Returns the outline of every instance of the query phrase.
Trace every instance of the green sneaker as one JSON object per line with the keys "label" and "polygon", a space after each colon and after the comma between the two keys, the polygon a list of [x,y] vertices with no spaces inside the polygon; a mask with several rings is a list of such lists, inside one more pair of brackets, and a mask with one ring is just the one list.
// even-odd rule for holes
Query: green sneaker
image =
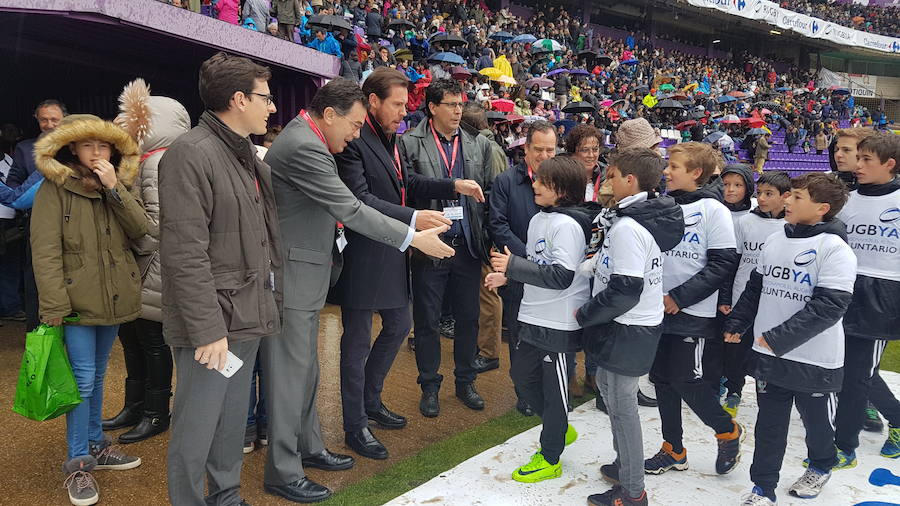
{"label": "green sneaker", "polygon": [[739,406],[741,401],[741,397],[736,394],[731,394],[726,397],[722,407],[733,419],[736,418]]}
{"label": "green sneaker", "polygon": [[883,446],[880,453],[882,457],[891,458],[900,458],[900,427],[896,427],[890,426],[888,437]]}
{"label": "green sneaker", "polygon": [[[858,462],[855,453],[855,451],[848,454],[839,448],[835,447],[837,459],[837,463],[832,467],[832,471],[855,468]],[[809,458],[803,460],[803,468],[809,468]]]}
{"label": "green sneaker", "polygon": [[883,429],[883,423],[876,408],[870,403],[868,403],[865,413],[865,418],[863,428],[865,431],[881,433]]}
{"label": "green sneaker", "polygon": [[547,462],[542,454],[538,452],[533,455],[529,463],[518,468],[512,473],[513,480],[524,483],[533,483],[549,479],[557,478],[561,476],[562,470],[561,461],[554,465]]}
{"label": "green sneaker", "polygon": [[568,424],[567,430],[565,434],[565,444],[566,446],[570,445],[577,440],[578,436],[577,432],[571,424]]}

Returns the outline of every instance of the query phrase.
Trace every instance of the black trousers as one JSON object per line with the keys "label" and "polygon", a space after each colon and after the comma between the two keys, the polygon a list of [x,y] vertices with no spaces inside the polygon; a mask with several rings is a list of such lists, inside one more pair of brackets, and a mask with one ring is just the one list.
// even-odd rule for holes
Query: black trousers
{"label": "black trousers", "polygon": [[668,334],[662,334],[650,374],[650,379],[655,385],[664,441],[670,442],[676,452],[683,448],[682,438],[683,432],[681,409],[683,399],[702,422],[714,430],[716,434],[729,433],[735,429],[730,415],[724,411],[718,401],[717,392],[710,388],[710,382],[704,379],[704,350],[707,339],[700,337],[691,337]]}
{"label": "black trousers", "polygon": [[725,385],[729,395],[734,394],[740,395],[745,384],[748,371],[747,367],[749,354],[754,340],[753,328],[751,327],[745,334],[739,343],[724,343],[723,366],[723,374],[726,379]]}
{"label": "black trousers", "polygon": [[171,391],[173,368],[173,362],[172,353],[163,338],[162,323],[143,319],[138,319],[121,325],[119,331],[119,337],[122,345],[126,368],[127,380],[144,381],[145,391]]}
{"label": "black trousers", "polygon": [[887,341],[868,339],[845,334],[845,348],[844,377],[839,399],[835,421],[835,444],[846,453],[854,451],[859,445],[859,434],[863,427],[867,403],[870,397],[878,410],[887,418],[892,427],[900,426],[900,403],[877,373],[878,369]]}
{"label": "black trousers", "polygon": [[763,489],[765,493],[773,495],[779,479],[779,474],[786,448],[792,406],[796,405],[805,429],[807,450],[811,466],[827,472],[837,463],[836,452],[834,445],[834,421],[833,414],[836,408],[837,398],[836,393],[806,393],[793,391],[777,385],[757,380],[758,417],[755,428],[755,444],[754,457],[750,472],[752,482]]}
{"label": "black trousers", "polygon": [[411,319],[409,306],[399,308],[378,310],[382,321],[382,328],[373,344],[371,337],[374,310],[342,307],[341,312],[344,331],[341,340],[340,373],[340,383],[344,430],[348,432],[361,430],[367,426],[368,422],[366,411],[376,411],[382,407],[381,395],[386,377],[393,363],[404,338],[409,334]]}
{"label": "black trousers", "polygon": [[438,327],[446,289],[448,297],[452,297],[452,310],[455,321],[455,334],[453,342],[455,366],[454,373],[457,386],[474,383],[476,375],[472,362],[477,352],[478,321],[480,310],[479,292],[481,279],[481,263],[469,253],[464,241],[462,245],[455,247],[456,254],[448,259],[437,261],[415,251],[412,257],[413,313],[416,343],[416,359],[419,375],[417,380],[423,391],[435,392],[439,390],[443,377],[438,372],[441,360],[441,347]]}
{"label": "black trousers", "polygon": [[516,347],[517,360],[513,363],[511,372],[515,385],[527,403],[542,420],[543,425],[540,437],[541,452],[546,460],[552,464],[557,463],[565,445],[565,435],[568,425],[567,417],[568,413],[567,377],[565,353],[557,353],[544,350],[525,342],[519,341]]}
{"label": "black trousers", "polygon": [[518,320],[518,315],[524,290],[523,284],[518,282],[510,281],[507,286],[501,288],[499,292],[501,297],[503,308],[503,314],[506,324],[509,336],[508,343],[510,362],[510,376],[514,383],[514,388],[518,399],[522,399],[523,397],[518,386],[513,377],[513,371],[516,358],[515,354],[520,324]]}

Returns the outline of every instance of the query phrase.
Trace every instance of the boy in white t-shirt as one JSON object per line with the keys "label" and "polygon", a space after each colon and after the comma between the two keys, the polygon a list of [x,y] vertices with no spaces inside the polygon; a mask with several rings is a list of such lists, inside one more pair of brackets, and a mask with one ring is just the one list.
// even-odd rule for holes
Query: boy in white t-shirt
{"label": "boy in white t-shirt", "polygon": [[562,469],[560,457],[565,445],[571,444],[578,436],[567,420],[568,410],[566,353],[581,350],[581,327],[574,314],[590,297],[589,279],[574,274],[583,259],[592,228],[592,219],[601,209],[597,203],[584,203],[584,171],[580,164],[568,156],[557,156],[541,163],[533,185],[535,202],[541,209],[529,222],[526,247],[527,258],[512,255],[506,246],[503,253],[492,252],[492,267],[494,271],[486,276],[485,285],[492,289],[502,286],[510,279],[524,284],[524,292],[517,319],[520,324],[511,375],[518,390],[527,403],[542,420],[541,449],[533,455],[529,463],[517,468],[511,475],[515,481],[531,483],[561,476]]}
{"label": "boy in white t-shirt", "polygon": [[660,182],[662,161],[657,152],[646,148],[625,150],[617,154],[610,164],[607,177],[618,204],[601,215],[598,220],[605,233],[599,252],[585,263],[588,272],[593,271],[593,297],[577,311],[576,318],[584,328],[585,348],[597,357],[596,383],[606,403],[617,456],[614,463],[601,466],[601,475],[617,485],[605,493],[588,496],[588,503],[594,505],[647,506],[647,495],[644,489],[643,447],[637,397],[639,377],[649,371],[662,330],[663,315],[662,290],[663,262],[662,251],[675,247],[682,240],[684,223],[681,209],[671,197],[657,195],[654,190]]}
{"label": "boy in white t-shirt", "polygon": [[[804,424],[809,461],[808,469],[789,489],[789,494],[803,498],[816,497],[830,478],[832,467],[838,463],[834,441],[834,415],[843,377],[844,337],[842,318],[851,301],[857,265],[855,256],[848,243],[844,224],[835,218],[847,200],[846,187],[835,175],[811,173],[793,179],[791,194],[786,201],[786,226],[766,239],[759,262],[725,325],[725,341],[732,344],[747,338],[753,342],[750,370],[756,382],[759,411],[755,431],[755,452],[750,474],[755,487],[742,501],[743,506],[773,506],[776,500],[775,492],[786,448],[792,406],[796,407]],[[752,325],[754,334],[745,333]]]}

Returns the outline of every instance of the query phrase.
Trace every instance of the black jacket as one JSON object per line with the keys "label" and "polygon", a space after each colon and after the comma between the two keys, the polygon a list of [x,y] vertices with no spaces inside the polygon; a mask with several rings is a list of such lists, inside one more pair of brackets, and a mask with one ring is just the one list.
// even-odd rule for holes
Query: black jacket
{"label": "black jacket", "polygon": [[[662,332],[662,325],[651,327],[621,324],[612,320],[627,312],[637,305],[643,290],[643,278],[612,274],[606,289],[594,296],[576,312],[576,318],[584,328],[583,338],[586,351],[597,354],[599,366],[615,373],[630,376],[640,376],[648,372],[654,359],[659,338]],[[622,216],[631,217],[651,233],[662,251],[671,250],[681,241],[684,231],[683,213],[679,205],[670,196],[654,197],[632,204],[624,208],[614,207],[609,212],[613,221]]]}
{"label": "black jacket", "polygon": [[[775,356],[754,352],[750,359],[749,372],[754,378],[800,392],[836,392],[842,390],[843,368],[827,369],[814,365],[779,358],[835,324],[845,313],[853,296],[848,292],[820,287],[815,287],[811,298],[802,309],[781,324],[762,334]],[[754,269],[741,297],[725,322],[724,332],[744,334],[753,324],[758,310],[763,281],[762,275]],[[784,229],[788,237],[810,237],[823,233],[832,233],[847,241],[845,225],[837,219],[812,226],[787,224]],[[754,339],[758,336],[744,335],[741,339]]]}
{"label": "black jacket", "polygon": [[755,182],[751,167],[745,164],[729,164],[721,174],[719,179],[724,183],[724,177],[728,174],[738,174],[743,178],[746,190],[744,198],[742,202],[734,204],[728,203],[723,200],[723,204],[731,211],[735,212],[740,211],[750,210],[752,206],[751,200],[755,190]]}
{"label": "black jacket", "polygon": [[[688,280],[669,291],[669,295],[680,308],[688,307],[708,297],[723,286],[727,278],[732,275],[736,269],[738,258],[735,248],[707,249],[707,265]],[[707,318],[690,315],[682,311],[673,315],[665,314],[664,321],[664,333],[686,336],[710,337],[716,335],[715,318]],[[721,200],[719,191],[713,183],[692,192],[678,190],[668,193],[679,204],[688,204],[704,198]]]}
{"label": "black jacket", "polygon": [[[857,274],[852,301],[844,317],[843,323],[846,334],[868,339],[900,340],[900,282]],[[870,196],[882,196],[900,190],[900,178],[894,178],[891,182],[881,185],[859,184],[858,194]]]}
{"label": "black jacket", "polygon": [[512,254],[522,257],[526,256],[527,229],[531,218],[539,212],[539,208],[535,202],[531,179],[528,177],[527,168],[523,162],[499,174],[494,181],[489,201],[490,213],[488,227],[493,244],[502,252],[504,247],[509,247]]}

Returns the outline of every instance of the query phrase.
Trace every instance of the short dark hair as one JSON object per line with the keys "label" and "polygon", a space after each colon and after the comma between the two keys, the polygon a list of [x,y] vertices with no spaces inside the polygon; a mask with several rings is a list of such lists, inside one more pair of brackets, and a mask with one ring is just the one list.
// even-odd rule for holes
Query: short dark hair
{"label": "short dark hair", "polygon": [[830,205],[830,209],[823,217],[823,221],[829,221],[835,217],[845,204],[848,198],[848,193],[846,185],[834,173],[806,173],[791,179],[791,189],[806,189],[808,192],[812,201],[816,203],[826,203]]}
{"label": "short dark hair", "polygon": [[697,185],[702,186],[708,182],[722,159],[718,152],[712,148],[710,144],[697,142],[689,142],[685,143],[677,144],[668,149],[669,158],[674,155],[683,155],[687,159],[686,166],[688,170],[701,169],[701,174],[696,180]]}
{"label": "short dark hair", "polygon": [[467,102],[463,110],[462,123],[463,123],[478,131],[488,129],[489,125],[487,120],[486,111],[476,102]]}
{"label": "short dark hair", "polygon": [[545,120],[539,120],[530,124],[527,130],[525,138],[525,144],[531,146],[533,139],[533,135],[538,132],[549,132],[553,133],[554,137],[556,136],[556,129],[553,124]]}
{"label": "short dark hair", "polygon": [[662,158],[657,151],[647,148],[628,148],[618,151],[609,159],[609,167],[616,167],[621,176],[633,175],[637,178],[640,191],[653,192],[660,184],[664,162]]}
{"label": "short dark hair", "polygon": [[352,80],[341,78],[336,78],[317,90],[310,103],[308,108],[316,117],[323,117],[326,108],[331,107],[341,116],[347,115],[353,107],[354,103],[359,103],[368,108],[368,100],[362,89]]}
{"label": "short dark hair", "polygon": [[757,191],[760,185],[769,185],[773,187],[781,194],[791,191],[791,179],[788,173],[784,171],[768,171],[761,175],[756,182]]}
{"label": "short dark hair", "polygon": [[895,164],[892,173],[896,175],[900,169],[900,136],[892,133],[882,132],[867,137],[859,142],[857,148],[858,152],[865,151],[876,155],[882,164],[887,163],[889,159],[894,158]]}
{"label": "short dark hair", "polygon": [[597,128],[593,125],[581,123],[577,125],[570,130],[565,140],[564,150],[569,153],[574,153],[577,151],[577,147],[585,140],[595,136],[599,143],[602,143],[602,136]]}
{"label": "short dark hair", "polygon": [[558,194],[557,206],[562,207],[573,206],[584,201],[585,187],[584,168],[572,156],[556,156],[541,163],[536,178],[545,186]]}
{"label": "short dark hair", "polygon": [[224,52],[219,52],[202,63],[199,73],[199,94],[206,108],[214,112],[222,112],[228,110],[233,94],[239,91],[248,94],[252,92],[257,79],[268,81],[271,77],[271,71],[266,67],[259,65],[244,57],[230,55]]}
{"label": "short dark hair", "polygon": [[34,114],[36,117],[41,108],[50,107],[57,107],[62,111],[63,116],[67,116],[68,114],[66,106],[60,101],[55,99],[46,99],[39,103],[35,109]]}
{"label": "short dark hair", "polygon": [[425,97],[426,113],[430,118],[431,114],[429,104],[437,104],[441,102],[446,94],[457,95],[462,95],[463,91],[460,82],[453,79],[444,78],[433,81],[426,89]]}
{"label": "short dark hair", "polygon": [[397,86],[401,87],[406,90],[409,84],[409,78],[402,72],[390,67],[379,67],[372,72],[365,80],[362,85],[362,91],[368,100],[369,95],[374,93],[379,99],[384,100],[390,95],[392,87]]}

